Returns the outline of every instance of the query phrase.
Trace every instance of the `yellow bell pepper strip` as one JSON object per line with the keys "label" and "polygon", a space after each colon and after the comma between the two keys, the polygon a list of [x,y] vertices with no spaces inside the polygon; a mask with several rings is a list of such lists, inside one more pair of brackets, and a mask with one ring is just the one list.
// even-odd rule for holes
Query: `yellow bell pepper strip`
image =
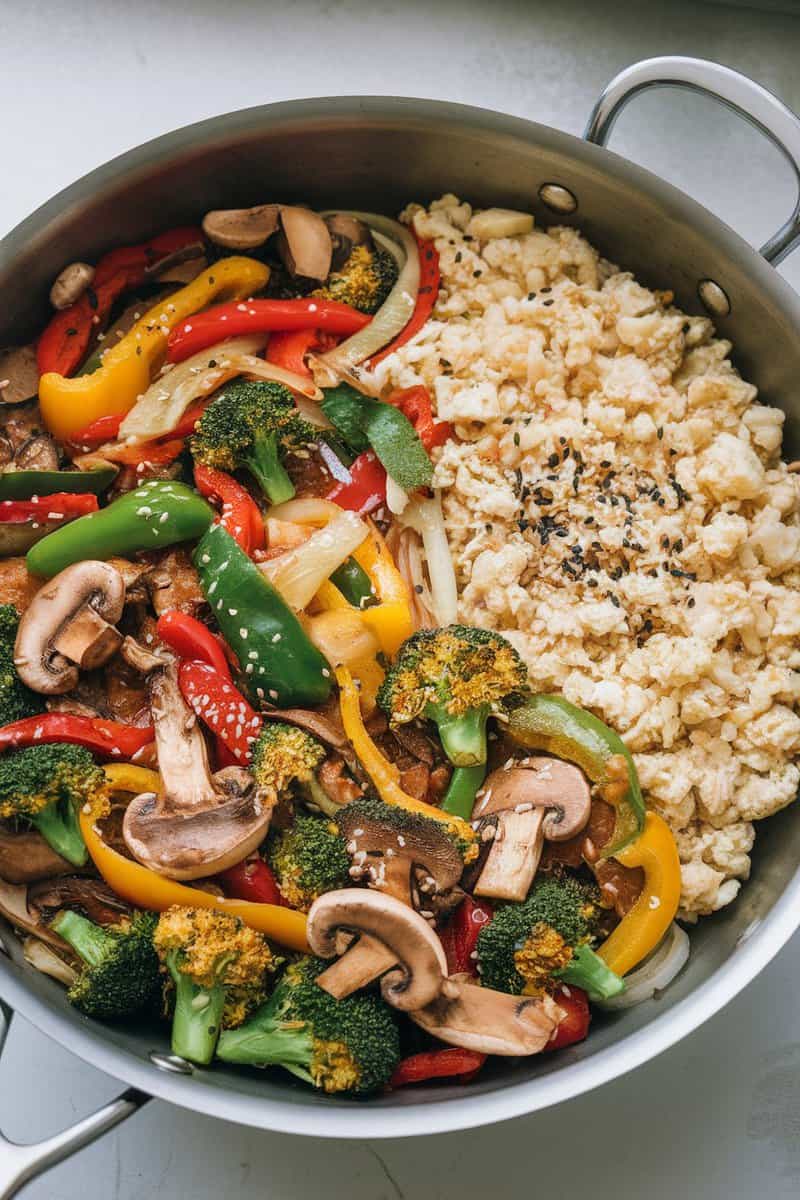
{"label": "yellow bell pepper strip", "polygon": [[476,833],[466,821],[407,794],[399,785],[399,768],[384,756],[366,730],[360,709],[359,694],[350,671],[344,667],[337,667],[335,673],[340,690],[340,709],[344,730],[361,764],[369,776],[383,801],[444,823],[464,842],[473,843],[464,860],[468,862],[477,857],[478,850]]}
{"label": "yellow bell pepper strip", "polygon": [[146,312],[123,338],[104,355],[101,366],[90,374],[69,378],[51,371],[40,377],[39,400],[43,421],[50,432],[63,441],[99,418],[129,411],[138,397],[149,388],[152,375],[162,364],[166,355],[168,336],[174,327],[216,300],[244,300],[265,286],[269,278],[269,268],[253,259],[241,255],[219,260],[193,281]]}
{"label": "yellow bell pepper strip", "polygon": [[384,653],[390,658],[394,656],[401,645],[415,631],[411,611],[411,599],[408,588],[393,559],[380,532],[371,520],[367,519],[370,535],[353,553],[353,557],[370,578],[379,603],[361,610],[364,623],[375,635]]}
{"label": "yellow bell pepper strip", "polygon": [[679,905],[681,886],[680,864],[676,842],[666,822],[656,813],[649,811],[646,816],[644,830],[636,840],[617,852],[613,857],[625,867],[642,867],[645,875],[644,887],[635,904],[597,951],[608,967],[622,977],[645,958],[660,942],[675,917]]}
{"label": "yellow bell pepper strip", "polygon": [[[358,680],[360,704],[368,716],[375,710],[377,694],[385,676],[385,671],[373,654],[368,653],[347,660],[347,665],[354,679]],[[318,590],[315,596],[315,602],[321,611],[346,612],[357,615],[359,620],[363,618],[363,610],[356,609],[329,579]]]}
{"label": "yellow bell pepper strip", "polygon": [[[210,908],[239,918],[245,924],[286,947],[301,953],[308,953],[305,915],[283,906],[224,898],[164,877],[121,855],[104,841],[95,824],[98,815],[90,809],[79,813],[81,830],[90,856],[103,879],[121,897],[137,907],[161,912],[174,905]],[[106,768],[106,778],[112,790],[136,792],[160,790],[160,776],[155,772],[128,764],[114,764]]]}

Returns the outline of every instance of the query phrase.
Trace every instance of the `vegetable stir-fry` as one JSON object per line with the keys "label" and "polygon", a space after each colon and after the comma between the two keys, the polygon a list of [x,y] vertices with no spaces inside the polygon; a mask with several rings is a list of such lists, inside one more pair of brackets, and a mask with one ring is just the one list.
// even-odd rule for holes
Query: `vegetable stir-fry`
{"label": "vegetable stir-fry", "polygon": [[[28,957],[68,985],[67,1000],[93,1019],[164,1021],[175,1054],[195,1064],[233,1063],[290,1073],[305,1086],[355,1097],[434,1079],[468,1082],[490,1059],[547,1052],[585,1039],[594,1006],[626,1004],[626,975],[636,968],[633,1001],[665,985],[686,958],[673,924],[679,898],[679,858],[666,824],[647,808],[632,759],[616,732],[560,696],[533,694],[520,654],[500,633],[458,623],[458,589],[434,474],[437,452],[455,433],[424,386],[390,391],[377,384],[373,366],[416,336],[430,318],[440,288],[437,250],[385,216],[271,205],[205,214],[201,227],[172,230],[62,271],[52,291],[55,314],[37,342],[39,385],[6,410],[0,480],[0,884],[28,889],[25,932],[48,950]],[[21,908],[8,909],[0,886],[0,911],[19,927]],[[30,380],[33,351],[18,358]],[[33,439],[39,458],[20,452]]]}

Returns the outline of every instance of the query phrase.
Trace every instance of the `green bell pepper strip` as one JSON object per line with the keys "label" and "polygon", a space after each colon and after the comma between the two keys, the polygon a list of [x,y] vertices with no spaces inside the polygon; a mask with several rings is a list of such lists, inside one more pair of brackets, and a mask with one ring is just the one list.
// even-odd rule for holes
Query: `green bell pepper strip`
{"label": "green bell pepper strip", "polygon": [[309,639],[297,617],[274,588],[228,532],[220,525],[214,525],[204,534],[194,551],[193,559],[203,591],[226,641],[237,657],[242,671],[240,682],[254,704],[289,706],[320,704],[328,698],[332,687],[332,673],[325,658]]}
{"label": "green bell pepper strip", "polygon": [[28,552],[26,563],[31,574],[52,577],[68,566],[90,556],[101,560],[116,556],[126,557],[140,550],[156,549],[200,537],[208,528],[215,515],[213,509],[189,486],[175,481],[151,480],[141,484],[96,513],[91,513],[48,535]]}
{"label": "green bell pepper strip", "polygon": [[454,768],[448,787],[442,802],[443,811],[459,816],[468,822],[471,818],[476,795],[484,781],[487,771],[486,762],[471,766]]}
{"label": "green bell pepper strip", "polygon": [[[618,734],[592,714],[555,695],[540,694],[530,696],[510,713],[506,731],[511,740],[529,750],[543,750],[579,766],[593,783],[602,785],[605,799],[614,806],[616,814],[615,828],[610,842],[602,848],[602,857],[610,857],[634,840],[643,831],[646,810],[633,758]],[[627,787],[621,786],[619,778],[609,766],[609,760],[622,758],[627,766]]]}
{"label": "green bell pepper strip", "polygon": [[342,594],[351,605],[359,609],[370,607],[378,603],[375,592],[368,574],[353,557],[349,557],[331,574],[330,580]]}
{"label": "green bell pepper strip", "polygon": [[32,470],[7,471],[0,474],[0,500],[25,500],[37,496],[44,496],[60,493],[82,494],[91,493],[99,495],[111,485],[119,469],[115,466],[110,465],[89,470],[60,471]]}
{"label": "green bell pepper strip", "polygon": [[321,408],[347,446],[356,454],[361,454],[371,447],[389,475],[399,486],[407,490],[430,485],[433,475],[433,465],[413,425],[401,411],[392,405],[361,394],[346,383],[332,389],[325,389]]}

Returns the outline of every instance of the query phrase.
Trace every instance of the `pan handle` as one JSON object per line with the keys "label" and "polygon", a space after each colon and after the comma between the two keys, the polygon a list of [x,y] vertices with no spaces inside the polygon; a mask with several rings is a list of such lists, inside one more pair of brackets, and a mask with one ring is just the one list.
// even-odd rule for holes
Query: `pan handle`
{"label": "pan handle", "polygon": [[[22,1145],[10,1141],[0,1131],[0,1200],[10,1200],[29,1182],[107,1132],[136,1111],[150,1098],[136,1089],[129,1089],[100,1109],[61,1132],[34,1144]],[[13,1016],[12,1009],[0,999],[0,1057]]]}
{"label": "pan handle", "polygon": [[670,86],[682,87],[719,100],[758,129],[780,150],[791,165],[798,183],[798,198],[789,220],[761,247],[760,253],[773,265],[777,265],[794,249],[800,239],[800,118],[773,94],[746,76],[715,62],[683,56],[663,56],[644,60],[625,69],[611,80],[594,106],[584,134],[586,140],[600,146],[606,145],[617,117],[632,98],[648,88]]}

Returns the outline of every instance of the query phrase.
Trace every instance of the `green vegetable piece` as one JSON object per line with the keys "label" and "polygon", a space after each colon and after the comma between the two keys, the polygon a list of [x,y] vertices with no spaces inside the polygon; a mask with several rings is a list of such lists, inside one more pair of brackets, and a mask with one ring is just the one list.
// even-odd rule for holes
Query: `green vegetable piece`
{"label": "green vegetable piece", "polygon": [[330,575],[330,580],[338,589],[349,603],[355,607],[361,609],[373,606],[378,602],[370,579],[368,575],[354,558],[349,557]]}
{"label": "green vegetable piece", "polygon": [[85,1014],[103,1019],[111,1019],[133,1015],[145,1009],[155,1009],[161,989],[159,960],[153,944],[153,935],[157,921],[157,914],[148,912],[136,912],[130,921],[102,928],[74,911],[64,910],[52,922],[52,929],[68,942],[86,965],[68,991],[68,1000]]}
{"label": "green vegetable piece", "polygon": [[581,945],[574,950],[572,958],[566,967],[557,972],[557,978],[568,985],[579,987],[586,991],[590,1000],[595,1001],[607,1000],[625,991],[625,981],[609,968],[600,956],[587,945]]}
{"label": "green vegetable piece", "polygon": [[482,763],[474,766],[454,768],[442,805],[443,811],[459,816],[468,822],[471,818],[476,795],[486,776],[486,764]]}
{"label": "green vegetable piece", "polygon": [[329,696],[332,684],[332,673],[325,658],[307,636],[298,619],[277,591],[227,532],[218,524],[208,530],[197,545],[193,557],[202,588],[225,638],[237,657],[242,671],[241,682],[254,704],[313,705],[323,703]]}
{"label": "green vegetable piece", "polygon": [[26,500],[36,496],[46,496],[58,493],[85,494],[89,493],[100,495],[110,486],[117,474],[117,468],[111,465],[90,470],[41,471],[34,470],[7,471],[0,474],[0,500]]}
{"label": "green vegetable piece", "polygon": [[433,475],[432,463],[410,421],[400,410],[392,405],[363,395],[347,384],[342,384],[335,388],[325,390],[325,398],[321,406],[325,414],[348,445],[358,454],[371,447],[392,479],[400,486],[407,490],[430,485]]}
{"label": "green vegetable piece", "polygon": [[602,785],[608,783],[607,762],[613,756],[623,756],[628,766],[628,788],[622,799],[615,803],[616,821],[612,838],[602,849],[602,857],[612,856],[638,836],[644,827],[646,809],[633,758],[619,735],[594,715],[572,704],[559,695],[532,695],[511,712],[506,732],[513,741],[528,750],[543,750],[579,766],[593,783]]}
{"label": "green vegetable piece", "polygon": [[51,577],[70,565],[86,558],[89,552],[95,559],[107,559],[113,556],[129,556],[141,550],[157,549],[201,536],[208,528],[215,514],[206,501],[187,485],[175,481],[150,480],[121,496],[104,509],[81,517],[67,526],[55,531],[31,548],[26,559],[28,570],[35,575]]}
{"label": "green vegetable piece", "polygon": [[85,865],[88,855],[81,833],[77,816],[77,809],[87,803],[93,804],[105,798],[107,789],[102,769],[97,766],[88,750],[73,744],[48,744],[42,743],[0,755],[0,819],[19,820],[36,828],[55,851],[77,867]]}
{"label": "green vegetable piece", "polygon": [[346,841],[332,821],[326,817],[298,814],[290,827],[271,831],[267,843],[266,858],[276,877],[281,894],[290,907],[307,912],[318,897],[326,892],[348,886],[350,861],[346,848]]}
{"label": "green vegetable piece", "polygon": [[19,624],[19,614],[13,605],[3,603],[0,607],[0,726],[40,713],[45,709],[44,697],[28,688],[20,679],[14,662],[16,636]]}

